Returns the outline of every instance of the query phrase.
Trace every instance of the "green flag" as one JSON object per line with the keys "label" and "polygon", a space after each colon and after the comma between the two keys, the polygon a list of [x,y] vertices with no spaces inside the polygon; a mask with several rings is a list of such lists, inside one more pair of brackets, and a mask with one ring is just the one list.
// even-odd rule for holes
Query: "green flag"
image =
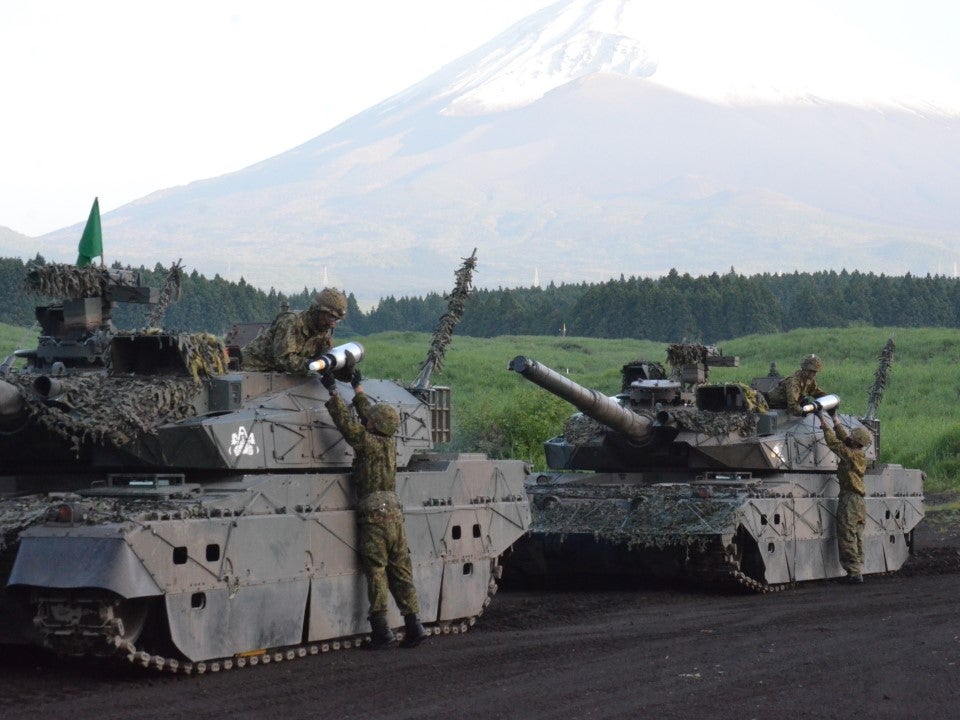
{"label": "green flag", "polygon": [[84,267],[90,264],[94,257],[103,255],[101,225],[98,198],[95,198],[89,217],[79,244],[79,255],[76,263],[78,267]]}

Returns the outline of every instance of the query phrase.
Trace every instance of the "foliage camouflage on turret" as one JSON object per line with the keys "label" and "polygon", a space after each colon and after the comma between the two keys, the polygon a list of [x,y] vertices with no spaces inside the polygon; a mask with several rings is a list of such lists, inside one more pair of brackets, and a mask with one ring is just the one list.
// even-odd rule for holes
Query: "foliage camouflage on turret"
{"label": "foliage camouflage on turret", "polygon": [[684,343],[676,343],[668,346],[667,351],[667,359],[669,364],[676,369],[686,365],[705,364],[708,356],[708,348],[702,344]]}
{"label": "foliage camouflage on turret", "polygon": [[194,414],[194,409],[190,402],[199,390],[198,382],[189,377],[137,377],[91,374],[59,377],[64,392],[49,400],[29,391],[32,381],[30,377],[7,378],[24,388],[23,397],[29,418],[51,433],[69,442],[74,453],[78,456],[84,443],[122,447],[139,435],[148,434],[164,423],[181,420]]}
{"label": "foliage camouflage on turret", "polygon": [[[29,419],[70,444],[74,453],[78,454],[86,442],[120,448],[139,436],[151,433],[160,425],[181,420],[196,414],[192,402],[200,389],[202,379],[227,372],[223,345],[215,336],[203,333],[182,333],[175,336],[181,356],[190,376],[143,376],[120,374],[91,374],[64,376],[57,379],[63,391],[52,398],[43,398],[32,390],[33,375],[10,375],[7,380],[19,385]],[[118,333],[113,337],[150,337],[158,332],[142,333]]]}
{"label": "foliage camouflage on turret", "polygon": [[90,265],[82,268],[66,264],[41,264],[30,262],[27,266],[26,276],[24,282],[24,290],[29,293],[41,296],[59,298],[78,298],[101,297],[105,293],[109,278],[107,268]]}
{"label": "foliage camouflage on turret", "polygon": [[756,430],[758,418],[757,414],[753,412],[714,412],[701,410],[693,408],[681,408],[674,411],[674,416],[678,423],[683,429],[716,437],[724,436],[734,432],[738,433],[742,436],[748,436],[754,434]]}

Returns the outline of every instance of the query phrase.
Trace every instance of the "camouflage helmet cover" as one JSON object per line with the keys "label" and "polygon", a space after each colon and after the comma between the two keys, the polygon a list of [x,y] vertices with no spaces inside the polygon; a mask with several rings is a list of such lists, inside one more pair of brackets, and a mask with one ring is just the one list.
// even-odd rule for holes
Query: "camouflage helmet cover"
{"label": "camouflage helmet cover", "polygon": [[814,354],[810,354],[804,358],[801,364],[801,369],[809,371],[818,372],[822,369],[823,365],[822,360]]}
{"label": "camouflage helmet cover", "polygon": [[858,426],[851,431],[850,436],[851,440],[863,448],[869,447],[872,443],[873,439],[873,435],[866,427]]}
{"label": "camouflage helmet cover", "polygon": [[320,310],[328,313],[338,319],[343,319],[347,314],[347,299],[343,292],[335,288],[325,288],[314,297],[314,305]]}
{"label": "camouflage helmet cover", "polygon": [[395,433],[399,425],[400,417],[396,409],[388,404],[378,403],[373,406],[367,413],[368,423],[371,430],[378,434],[389,437]]}

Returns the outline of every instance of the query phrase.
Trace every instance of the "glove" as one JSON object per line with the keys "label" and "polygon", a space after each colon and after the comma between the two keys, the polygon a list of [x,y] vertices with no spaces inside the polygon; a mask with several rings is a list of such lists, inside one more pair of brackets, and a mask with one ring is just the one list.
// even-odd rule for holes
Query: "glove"
{"label": "glove", "polygon": [[362,375],[360,370],[357,368],[353,370],[350,381],[351,386],[355,389],[362,384]]}
{"label": "glove", "polygon": [[337,385],[336,380],[331,373],[325,372],[320,375],[320,382],[327,390],[331,396],[337,394]]}
{"label": "glove", "polygon": [[803,405],[807,405],[812,404],[816,401],[815,400],[812,396],[807,395],[802,398],[800,404]]}

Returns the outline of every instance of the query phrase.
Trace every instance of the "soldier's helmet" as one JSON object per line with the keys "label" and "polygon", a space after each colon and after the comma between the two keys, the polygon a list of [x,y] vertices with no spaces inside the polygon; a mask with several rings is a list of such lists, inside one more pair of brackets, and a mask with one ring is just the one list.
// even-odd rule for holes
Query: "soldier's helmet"
{"label": "soldier's helmet", "polygon": [[810,354],[804,358],[801,364],[801,369],[808,371],[819,372],[823,366],[822,360],[814,354]]}
{"label": "soldier's helmet", "polygon": [[873,435],[866,427],[858,426],[851,431],[850,438],[857,444],[863,448],[869,447],[872,443],[873,439]]}
{"label": "soldier's helmet", "polygon": [[313,332],[319,332],[329,330],[335,325],[335,321],[343,319],[347,313],[347,300],[345,295],[335,288],[326,288],[316,295],[313,302],[305,314],[305,322],[308,329]]}
{"label": "soldier's helmet", "polygon": [[396,409],[388,404],[379,403],[370,408],[367,414],[369,428],[374,432],[381,435],[389,437],[395,433],[399,425],[400,419],[399,415]]}
{"label": "soldier's helmet", "polygon": [[342,319],[346,317],[348,308],[347,299],[344,293],[335,288],[326,288],[317,294],[314,300],[314,304],[319,310],[327,313],[338,319]]}

